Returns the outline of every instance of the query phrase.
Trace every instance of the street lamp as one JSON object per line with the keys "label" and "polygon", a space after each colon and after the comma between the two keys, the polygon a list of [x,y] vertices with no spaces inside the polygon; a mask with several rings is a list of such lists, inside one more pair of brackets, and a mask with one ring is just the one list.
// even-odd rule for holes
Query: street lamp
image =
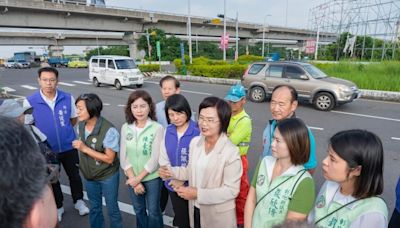
{"label": "street lamp", "polygon": [[265,14],[264,20],[262,34],[262,56],[264,59],[265,44],[265,30],[267,17],[272,16],[271,14],[267,14],[266,16]]}
{"label": "street lamp", "polygon": [[189,61],[191,65],[192,63],[192,45],[191,28],[191,13],[190,0],[188,0],[188,38],[189,54]]}

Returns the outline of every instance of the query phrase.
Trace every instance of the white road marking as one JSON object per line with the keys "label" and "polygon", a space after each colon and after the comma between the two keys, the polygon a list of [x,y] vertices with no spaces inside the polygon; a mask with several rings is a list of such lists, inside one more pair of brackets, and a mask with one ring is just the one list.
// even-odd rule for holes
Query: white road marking
{"label": "white road marking", "polygon": [[137,90],[129,88],[125,88],[122,90],[132,91],[132,92]]}
{"label": "white road marking", "polygon": [[376,119],[387,120],[391,121],[400,122],[400,119],[389,118],[377,116],[367,115],[355,113],[344,112],[338,111],[330,111],[334,113],[343,114],[357,116],[372,118]]}
{"label": "white road marking", "polygon": [[186,90],[180,90],[183,92],[197,94],[205,95],[209,96],[213,95],[211,93],[207,93],[194,91]]}
{"label": "white road marking", "polygon": [[35,86],[25,85],[21,85],[21,87],[31,90],[36,90],[39,88],[33,87]]}
{"label": "white road marking", "polygon": [[58,82],[58,84],[66,86],[69,86],[72,87],[77,85],[73,84],[72,84],[64,82]]}
{"label": "white road marking", "polygon": [[400,141],[400,138],[396,137],[391,137],[392,140],[396,140]]}
{"label": "white road marking", "polygon": [[118,104],[118,107],[126,107],[126,105],[120,104]]}
{"label": "white road marking", "polygon": [[[135,215],[135,213],[131,204],[129,204],[122,202],[118,201],[118,204],[120,211],[133,215]],[[164,225],[172,227],[173,225],[173,218],[169,216],[163,215],[163,217]],[[63,185],[61,185],[62,192],[65,194],[71,195],[71,191],[69,186]],[[86,200],[88,200],[87,193],[86,191],[83,191],[85,201]],[[106,198],[102,197],[102,202],[103,206],[106,206],[105,199]]]}
{"label": "white road marking", "polygon": [[309,126],[307,127],[310,129],[319,130],[323,131],[325,129],[323,128],[315,127]]}
{"label": "white road marking", "polygon": [[74,83],[87,85],[91,85],[93,83],[81,81],[73,81]]}
{"label": "white road marking", "polygon": [[109,106],[111,104],[107,103],[103,103],[103,106]]}
{"label": "white road marking", "polygon": [[12,88],[8,87],[2,87],[2,89],[6,92],[15,92],[16,90]]}
{"label": "white road marking", "polygon": [[[186,90],[182,90],[180,91],[188,93],[199,94],[209,96],[213,95],[211,93],[207,93],[195,91]],[[159,82],[149,81],[143,81],[146,83],[155,84],[159,85]]]}

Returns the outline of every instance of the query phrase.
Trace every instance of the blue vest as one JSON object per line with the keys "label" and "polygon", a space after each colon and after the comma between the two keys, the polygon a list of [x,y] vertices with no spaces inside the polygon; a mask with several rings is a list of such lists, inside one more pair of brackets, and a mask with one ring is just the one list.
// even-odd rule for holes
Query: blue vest
{"label": "blue vest", "polygon": [[399,213],[400,213],[400,175],[399,177],[396,188],[396,208]]}
{"label": "blue vest", "polygon": [[[200,131],[196,123],[190,119],[188,128],[181,138],[178,141],[176,126],[172,124],[168,125],[165,135],[165,146],[166,150],[170,163],[171,167],[187,166],[189,161],[189,146],[192,139],[200,134]],[[173,191],[172,187],[169,186],[169,181],[165,181],[165,186],[171,191]]]}
{"label": "blue vest", "polygon": [[47,136],[47,140],[50,145],[52,150],[57,153],[61,153],[73,149],[72,145],[72,141],[76,139],[75,132],[70,122],[71,112],[71,95],[67,93],[57,90],[57,98],[55,103],[54,112],[51,109],[43,99],[41,96],[40,91],[35,92],[35,93],[27,98],[30,104],[33,108],[33,116],[35,120],[35,125]]}

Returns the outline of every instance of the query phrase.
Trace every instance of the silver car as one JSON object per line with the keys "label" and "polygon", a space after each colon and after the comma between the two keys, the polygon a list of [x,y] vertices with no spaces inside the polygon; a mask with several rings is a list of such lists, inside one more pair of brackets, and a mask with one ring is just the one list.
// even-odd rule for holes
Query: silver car
{"label": "silver car", "polygon": [[262,102],[268,97],[270,97],[274,88],[279,85],[289,85],[295,88],[298,92],[299,100],[305,100],[313,104],[316,109],[324,111],[328,111],[338,105],[351,102],[359,97],[360,91],[353,82],[346,80],[327,76],[327,75],[316,67],[308,63],[284,61],[276,62],[257,62],[250,65],[241,79],[244,86],[248,91],[248,95],[251,101],[256,102]]}

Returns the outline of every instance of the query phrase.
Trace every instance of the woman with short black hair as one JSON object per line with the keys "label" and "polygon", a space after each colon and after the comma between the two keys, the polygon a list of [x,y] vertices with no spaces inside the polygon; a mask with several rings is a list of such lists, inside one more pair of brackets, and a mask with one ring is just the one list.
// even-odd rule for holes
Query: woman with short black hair
{"label": "woman with short black hair", "polygon": [[173,189],[181,197],[189,201],[189,208],[190,226],[197,228],[219,228],[223,227],[228,228],[237,228],[236,219],[235,201],[240,189],[240,181],[242,173],[242,165],[239,153],[239,149],[230,141],[226,134],[230,119],[231,113],[230,106],[222,99],[215,97],[207,97],[201,103],[199,107],[199,119],[198,121],[201,135],[192,139],[189,148],[189,162],[187,167],[169,167],[160,168],[160,175],[170,177],[177,180],[188,181],[188,186],[180,186]]}
{"label": "woman with short black hair", "polygon": [[78,139],[73,141],[73,147],[79,151],[79,166],[85,179],[85,184],[90,206],[89,220],[91,228],[105,227],[104,219],[102,211],[102,195],[105,199],[110,222],[110,227],[118,228],[122,227],[122,220],[118,204],[119,170],[119,160],[117,154],[119,151],[119,133],[113,125],[113,124],[101,116],[102,106],[102,100],[95,94],[90,93],[81,95],[77,98],[75,103],[79,122],[78,127]]}
{"label": "woman with short black hair", "polygon": [[[179,94],[175,94],[167,98],[165,105],[165,111],[168,123],[170,123],[166,128],[164,140],[161,144],[159,163],[161,167],[165,168],[172,167],[187,167],[189,160],[189,146],[192,139],[200,134],[200,133],[197,123],[191,120],[191,109],[189,103],[183,95]],[[188,206],[188,201],[178,196],[174,189],[184,185],[184,186],[188,186],[187,182],[172,179],[172,181],[169,176],[164,176],[160,175],[164,180],[164,185],[168,190],[171,200],[174,212],[174,216],[173,225],[182,228],[190,228]]]}
{"label": "woman with short black hair", "polygon": [[310,223],[314,223],[318,227],[349,227],[380,228],[387,227],[388,213],[386,204],[379,196],[383,190],[383,149],[381,140],[374,134],[365,130],[346,130],[336,133],[330,140],[330,144],[328,148],[328,155],[323,161],[323,174],[326,180],[318,195],[314,208],[308,219]]}

